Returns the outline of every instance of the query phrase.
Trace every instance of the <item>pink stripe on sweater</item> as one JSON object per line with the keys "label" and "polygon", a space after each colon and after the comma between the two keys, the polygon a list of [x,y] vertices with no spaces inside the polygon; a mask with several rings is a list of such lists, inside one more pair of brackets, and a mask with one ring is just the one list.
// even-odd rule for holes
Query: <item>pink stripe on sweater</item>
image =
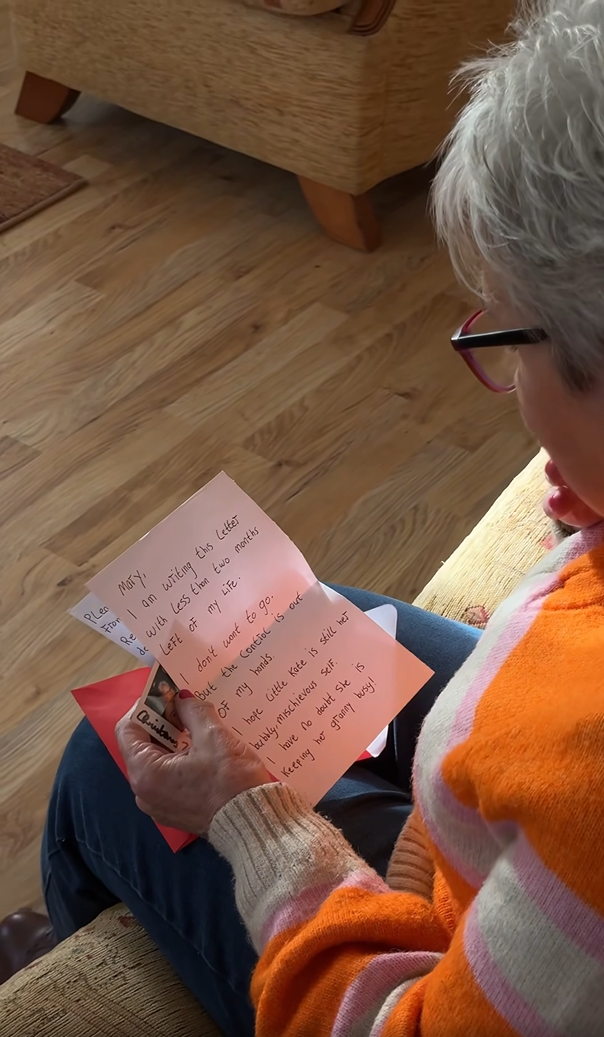
{"label": "pink stripe on sweater", "polygon": [[324,901],[334,892],[345,889],[355,889],[373,893],[392,893],[392,891],[381,878],[372,871],[359,868],[351,871],[346,878],[306,888],[300,893],[282,902],[267,919],[262,929],[261,936],[262,946],[266,947],[267,943],[276,936],[307,921],[316,915]]}
{"label": "pink stripe on sweater", "polygon": [[560,562],[560,568],[554,573],[544,573],[539,583],[534,585],[530,594],[511,615],[499,634],[491,651],[461,700],[452,723],[447,743],[438,766],[439,772],[442,762],[451,749],[467,739],[471,732],[477,705],[485,691],[512,652],[528,631],[542,607],[544,599],[561,586],[560,571],[573,561],[599,545],[603,538],[604,527],[603,523],[576,534],[567,541],[567,550]]}
{"label": "pink stripe on sweater", "polygon": [[[470,736],[478,703],[500,668],[528,631],[539,612],[545,599],[561,585],[560,573],[572,562],[599,546],[604,538],[604,522],[569,537],[559,561],[559,569],[554,573],[544,573],[538,583],[533,584],[531,592],[511,615],[499,633],[496,642],[463,696],[455,713],[443,752],[436,757],[429,772],[420,780],[415,779],[415,796],[431,839],[470,886],[479,889],[492,866],[490,842],[494,835],[493,853],[498,845],[497,833],[483,821],[479,813],[461,804],[446,784],[442,772],[444,760],[450,751]],[[473,860],[465,851],[472,839],[478,848],[482,843],[482,853]],[[459,842],[456,830],[461,826],[464,830],[464,852],[460,853],[455,847]]]}
{"label": "pink stripe on sweater", "polygon": [[557,929],[569,940],[604,966],[604,919],[570,889],[552,872],[548,869],[535,852],[525,836],[521,835],[513,852],[512,863],[518,883],[526,894]]}
{"label": "pink stripe on sweater", "polygon": [[[544,597],[559,585],[559,574],[547,574],[527,599],[513,612],[487,657],[462,698],[454,716],[447,742],[442,751],[435,759],[429,773],[415,783],[416,798],[430,838],[468,884],[477,889],[481,886],[492,865],[492,860],[480,865],[455,849],[455,842],[459,843],[457,828],[462,825],[470,835],[482,842],[489,841],[491,837],[479,813],[459,802],[444,780],[442,769],[445,758],[454,747],[467,739],[471,731],[478,702],[507,658],[520,642],[530,628],[542,605]],[[453,832],[453,838],[447,838],[447,828]],[[470,840],[464,838],[464,843],[469,849]]]}
{"label": "pink stripe on sweater", "polygon": [[561,585],[558,574],[544,574],[539,584],[535,585],[529,597],[513,612],[505,626],[500,633],[482,667],[468,688],[456,712],[443,757],[455,746],[466,740],[471,732],[478,703],[498,672],[529,630],[541,609],[544,599]]}
{"label": "pink stripe on sweater", "polygon": [[331,1037],[350,1037],[364,1020],[363,1016],[368,1015],[367,1028],[368,1032],[386,997],[398,986],[405,981],[420,977],[432,971],[442,958],[442,954],[427,952],[401,952],[378,955],[369,962],[348,988],[342,1000],[334,1026],[331,1032]]}
{"label": "pink stripe on sweater", "polygon": [[521,1037],[559,1037],[559,1033],[552,1029],[543,1019],[519,994],[509,982],[491,956],[479,928],[476,909],[471,909],[468,915],[464,931],[464,947],[471,970],[478,985],[489,1002]]}
{"label": "pink stripe on sweater", "polygon": [[506,660],[528,631],[542,607],[545,598],[562,585],[561,572],[569,563],[590,551],[601,542],[604,529],[603,523],[568,538],[566,554],[560,561],[559,569],[553,573],[543,573],[539,582],[533,585],[531,592],[511,615],[499,634],[497,640],[479,672],[469,687],[461,702],[454,718],[443,759],[452,748],[468,738],[472,729],[476,708],[484,692]]}
{"label": "pink stripe on sweater", "polygon": [[[430,838],[468,884],[479,889],[489,871],[500,844],[497,831],[485,823],[478,812],[462,805],[445,782],[443,775],[444,760],[450,751],[470,736],[478,703],[501,667],[526,634],[541,608],[545,598],[561,585],[560,572],[573,561],[591,551],[601,543],[604,535],[604,522],[570,537],[558,557],[559,569],[553,573],[544,573],[539,580],[534,582],[530,593],[510,615],[497,634],[496,641],[460,700],[451,722],[446,742],[441,752],[432,758],[429,770],[420,776],[421,740],[414,770],[414,793]],[[473,856],[469,852],[472,844],[477,848]]]}

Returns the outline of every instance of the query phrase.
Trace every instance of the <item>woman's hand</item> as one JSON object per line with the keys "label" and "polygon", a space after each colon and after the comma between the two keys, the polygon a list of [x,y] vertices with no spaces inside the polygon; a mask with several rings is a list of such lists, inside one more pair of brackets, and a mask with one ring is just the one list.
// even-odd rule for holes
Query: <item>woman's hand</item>
{"label": "woman's hand", "polygon": [[127,768],[129,780],[139,808],[159,823],[205,836],[215,814],[240,792],[270,782],[271,777],[254,750],[246,743],[241,741],[221,723],[213,706],[202,703],[186,690],[175,700],[180,718],[191,735],[191,748],[183,752],[171,753],[151,742],[149,736],[129,717],[123,718],[116,727],[117,740]]}
{"label": "woman's hand", "polygon": [[601,520],[600,516],[581,500],[565,483],[555,463],[550,458],[545,465],[546,478],[552,487],[544,499],[543,506],[546,513],[550,518],[572,527],[585,528]]}

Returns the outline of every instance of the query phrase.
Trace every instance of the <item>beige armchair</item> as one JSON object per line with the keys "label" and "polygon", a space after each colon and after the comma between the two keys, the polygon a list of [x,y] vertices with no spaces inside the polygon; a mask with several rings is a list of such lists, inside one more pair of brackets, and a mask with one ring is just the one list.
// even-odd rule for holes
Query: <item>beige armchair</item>
{"label": "beige armchair", "polygon": [[337,8],[337,0],[100,0],[15,0],[13,14],[22,65],[27,70],[17,107],[18,114],[44,123],[62,115],[84,90],[126,108],[297,174],[310,207],[329,235],[346,244],[371,251],[379,244],[379,230],[366,191],[382,180],[430,160],[456,114],[447,90],[451,72],[463,59],[502,35],[514,8],[513,0],[352,0]]}

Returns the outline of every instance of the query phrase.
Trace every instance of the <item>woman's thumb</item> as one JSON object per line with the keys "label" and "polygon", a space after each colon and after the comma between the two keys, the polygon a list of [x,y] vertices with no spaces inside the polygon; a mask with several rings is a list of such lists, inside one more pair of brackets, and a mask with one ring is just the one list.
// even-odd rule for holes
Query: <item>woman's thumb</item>
{"label": "woman's thumb", "polygon": [[182,689],[174,700],[178,715],[190,734],[193,745],[196,740],[196,735],[206,729],[209,723],[221,724],[215,708],[211,703],[201,702],[189,689]]}

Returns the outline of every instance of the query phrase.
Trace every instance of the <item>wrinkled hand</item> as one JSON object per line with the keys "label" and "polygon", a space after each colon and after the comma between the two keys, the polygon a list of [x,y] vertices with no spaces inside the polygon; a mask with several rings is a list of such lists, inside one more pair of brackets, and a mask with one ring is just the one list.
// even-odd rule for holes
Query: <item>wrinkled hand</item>
{"label": "wrinkled hand", "polygon": [[545,471],[546,477],[552,488],[544,498],[543,506],[546,513],[549,517],[570,526],[578,528],[586,528],[601,520],[601,517],[580,499],[575,492],[566,485],[555,463],[550,459],[546,462]]}
{"label": "wrinkled hand", "polygon": [[180,718],[190,734],[192,746],[183,752],[171,753],[150,741],[150,737],[129,717],[123,718],[116,727],[117,740],[127,768],[129,780],[139,808],[159,823],[201,835],[206,835],[215,814],[240,792],[270,782],[271,777],[252,747],[241,741],[221,723],[213,706],[202,703],[189,692],[184,690],[175,700]]}

